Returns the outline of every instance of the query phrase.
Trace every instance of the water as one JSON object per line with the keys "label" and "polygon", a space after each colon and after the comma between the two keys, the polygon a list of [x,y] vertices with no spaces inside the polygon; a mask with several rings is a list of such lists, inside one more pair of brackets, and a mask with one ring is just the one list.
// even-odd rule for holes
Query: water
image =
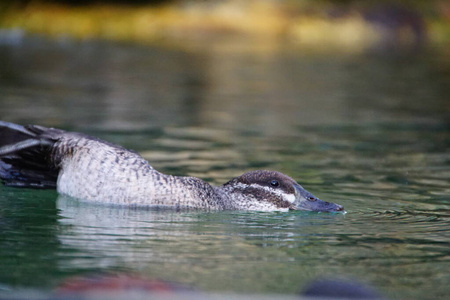
{"label": "water", "polygon": [[159,170],[170,174],[198,176],[214,184],[220,184],[248,170],[264,168],[279,170],[292,176],[316,196],[345,206],[347,215],[301,212],[277,213],[240,212],[182,212],[127,209],[86,204],[58,196],[54,191],[26,190],[0,187],[0,290],[7,295],[28,289],[48,293],[68,278],[102,272],[131,273],[174,281],[213,293],[274,294],[293,295],[317,278],[351,278],[370,285],[391,299],[445,299],[450,291],[450,152],[449,59],[445,50],[431,49],[427,52],[388,55],[383,53],[321,55],[282,45],[223,48],[213,45],[206,50],[194,48],[176,50],[166,47],[143,47],[95,42],[47,41],[37,38],[25,38],[21,43],[0,45],[0,118],[19,123],[33,123],[86,132],[139,151]]}

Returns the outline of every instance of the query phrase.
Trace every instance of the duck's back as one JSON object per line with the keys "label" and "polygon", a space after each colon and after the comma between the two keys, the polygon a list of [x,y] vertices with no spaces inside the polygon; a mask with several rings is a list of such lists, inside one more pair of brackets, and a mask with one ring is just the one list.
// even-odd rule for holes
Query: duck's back
{"label": "duck's back", "polygon": [[135,201],[138,195],[145,195],[150,198],[152,193],[148,191],[148,186],[149,176],[159,173],[151,167],[146,160],[136,153],[125,149],[119,146],[81,135],[73,134],[67,134],[60,137],[53,147],[54,154],[53,155],[56,159],[60,170],[57,182],[57,189],[59,193],[82,199],[86,199],[90,201],[128,205],[130,202]]}
{"label": "duck's back", "polygon": [[123,147],[82,134],[78,133],[67,132],[62,130],[33,125],[23,126],[5,122],[0,122],[0,176],[6,185],[12,186],[42,188],[57,188],[58,192],[74,197],[92,201],[121,203],[126,204],[131,195],[139,195],[139,190],[145,187],[145,180],[150,171],[157,172],[140,155]]}

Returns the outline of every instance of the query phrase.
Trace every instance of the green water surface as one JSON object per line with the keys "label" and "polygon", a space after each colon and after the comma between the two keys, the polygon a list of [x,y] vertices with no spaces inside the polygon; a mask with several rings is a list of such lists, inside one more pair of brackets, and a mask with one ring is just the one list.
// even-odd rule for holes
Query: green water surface
{"label": "green water surface", "polygon": [[275,169],[290,175],[317,197],[344,205],[347,214],[312,213],[308,212],[268,213],[250,212],[152,211],[93,205],[61,197],[54,191],[0,187],[0,294],[8,295],[27,288],[48,293],[70,277],[107,272],[135,274],[174,281],[213,293],[272,294],[295,294],[316,278],[347,278],[368,284],[391,299],[446,299],[450,292],[450,61],[444,50],[432,49],[417,53],[314,54],[294,47],[264,48],[237,47],[232,49],[217,47],[177,50],[160,47],[142,47],[95,42],[47,41],[37,38],[26,38],[20,41],[0,44],[0,119],[23,124],[32,123],[85,132],[139,151],[157,169],[170,174],[198,176],[213,184],[220,184],[248,170]]}

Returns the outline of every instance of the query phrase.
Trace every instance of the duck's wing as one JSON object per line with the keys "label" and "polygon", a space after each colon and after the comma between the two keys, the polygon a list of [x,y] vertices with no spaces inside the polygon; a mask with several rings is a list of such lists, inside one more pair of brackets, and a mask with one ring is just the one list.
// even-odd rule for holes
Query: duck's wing
{"label": "duck's wing", "polygon": [[[24,126],[8,122],[0,121],[0,177],[5,185],[17,187],[48,188],[56,188],[59,173],[62,166],[61,162],[66,158],[78,150],[77,148],[85,146],[93,142],[97,145],[101,144],[116,151],[129,153],[133,157],[140,156],[136,153],[114,144],[86,135],[80,133],[68,132],[63,130],[34,125],[28,125]],[[91,153],[95,153],[95,149],[92,149]],[[147,163],[144,159],[142,165]]]}
{"label": "duck's wing", "polygon": [[58,174],[58,168],[52,165],[50,157],[51,150],[53,145],[64,131],[37,126],[23,126],[11,123],[0,121],[0,177],[3,181],[5,185],[20,187],[47,188],[55,188]]}

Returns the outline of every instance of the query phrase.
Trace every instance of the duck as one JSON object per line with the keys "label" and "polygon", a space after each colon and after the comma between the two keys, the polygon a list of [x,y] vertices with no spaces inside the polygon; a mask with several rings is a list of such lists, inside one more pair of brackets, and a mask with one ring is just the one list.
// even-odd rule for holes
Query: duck
{"label": "duck", "polygon": [[291,211],[296,210],[326,212],[344,212],[343,206],[322,200],[310,193],[289,176],[277,171],[267,170],[254,170],[232,179],[220,186],[214,186],[196,177],[168,175],[158,171],[137,152],[86,134],[36,125],[21,125],[0,120],[0,178],[5,186],[24,188],[56,189],[59,194],[84,201],[130,207],[169,208],[178,210],[185,209],[195,209],[215,211],[230,210],[257,211]]}

